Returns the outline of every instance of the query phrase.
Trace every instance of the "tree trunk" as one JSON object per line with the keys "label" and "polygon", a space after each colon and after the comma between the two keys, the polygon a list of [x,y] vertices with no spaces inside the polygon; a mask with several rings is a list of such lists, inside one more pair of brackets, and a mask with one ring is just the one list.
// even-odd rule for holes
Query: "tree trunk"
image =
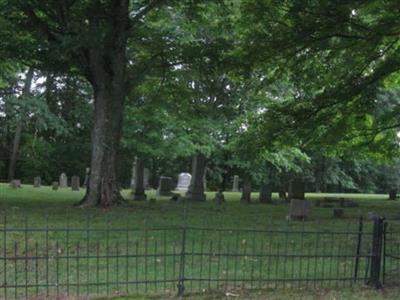
{"label": "tree trunk", "polygon": [[204,177],[206,165],[206,156],[200,153],[193,156],[192,167],[192,177],[190,185],[187,194],[186,194],[188,199],[196,201],[205,201],[206,197],[204,193]]}
{"label": "tree trunk", "polygon": [[[8,180],[11,181],[13,180],[15,175],[16,163],[18,155],[19,148],[21,140],[23,121],[20,116],[19,121],[18,119],[17,124],[14,136],[11,153],[10,156],[8,174]],[[31,88],[34,71],[35,70],[31,67],[30,67],[27,72],[24,86],[22,93],[22,97],[24,97],[29,96]]]}
{"label": "tree trunk", "polygon": [[305,198],[305,190],[304,183],[302,179],[296,179],[298,178],[291,180],[289,183],[289,199],[295,199],[304,200]]}
{"label": "tree trunk", "polygon": [[259,196],[259,201],[262,203],[272,203],[272,192],[268,185],[267,184],[263,184],[260,189]]}
{"label": "tree trunk", "polygon": [[86,195],[82,202],[82,206],[95,206],[108,207],[118,205],[122,203],[123,199],[120,193],[117,181],[116,170],[117,153],[121,136],[123,105],[125,95],[122,92],[123,87],[111,86],[105,85],[109,87],[103,87],[95,89],[95,121],[92,133],[92,150],[90,179]]}
{"label": "tree trunk", "polygon": [[389,192],[389,200],[396,200],[397,196],[397,189],[391,189]]}
{"label": "tree trunk", "polygon": [[135,170],[135,190],[133,199],[139,201],[146,200],[145,190],[144,185],[144,164],[143,160],[137,157],[136,159]]}
{"label": "tree trunk", "polygon": [[[129,1],[115,1],[100,24],[94,14],[89,21],[93,29],[94,44],[89,46],[87,54],[87,66],[86,76],[93,88],[95,101],[95,118],[92,133],[92,148],[90,180],[86,195],[81,202],[81,206],[94,206],[109,207],[123,204],[124,200],[120,193],[116,174],[117,154],[122,133],[122,125],[124,101],[127,93],[126,87],[127,83],[126,67],[127,63],[126,52],[129,27]],[[105,25],[108,30],[103,30]]]}
{"label": "tree trunk", "polygon": [[243,184],[241,200],[242,203],[250,203],[251,201],[251,180],[249,176],[245,176],[243,179]]}

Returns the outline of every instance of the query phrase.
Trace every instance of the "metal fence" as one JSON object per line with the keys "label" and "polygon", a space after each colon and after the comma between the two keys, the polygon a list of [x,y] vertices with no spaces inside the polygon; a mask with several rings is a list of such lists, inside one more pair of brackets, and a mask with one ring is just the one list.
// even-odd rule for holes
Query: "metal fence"
{"label": "metal fence", "polygon": [[400,281],[400,226],[397,224],[385,223],[384,234],[384,239],[383,246],[384,244],[383,253],[383,276],[382,280],[384,285],[399,285]]}
{"label": "metal fence", "polygon": [[383,282],[393,281],[399,274],[399,247],[398,232],[384,224],[382,219],[376,220],[373,227],[365,224],[362,219],[351,228],[310,230],[300,226],[291,228],[263,230],[195,227],[189,226],[162,228],[114,228],[107,222],[104,227],[81,227],[67,226],[63,228],[38,227],[30,226],[27,218],[18,226],[7,224],[6,218],[1,228],[0,249],[0,295],[6,299],[29,298],[52,298],[64,296],[86,297],[149,293],[160,294],[178,294],[216,290],[311,287],[338,287],[369,283],[377,287]]}

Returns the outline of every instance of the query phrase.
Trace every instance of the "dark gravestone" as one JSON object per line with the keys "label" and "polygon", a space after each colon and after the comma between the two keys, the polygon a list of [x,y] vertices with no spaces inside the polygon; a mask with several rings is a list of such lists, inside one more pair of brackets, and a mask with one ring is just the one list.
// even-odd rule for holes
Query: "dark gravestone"
{"label": "dark gravestone", "polygon": [[205,182],[204,177],[207,160],[205,155],[201,154],[197,154],[193,157],[192,164],[192,177],[190,185],[186,194],[187,199],[197,201],[206,201],[206,196],[204,192],[204,188]]}
{"label": "dark gravestone", "polygon": [[53,181],[55,182],[52,182],[52,189],[54,190],[58,190],[59,186],[59,183],[57,181]]}
{"label": "dark gravestone", "polygon": [[219,190],[215,195],[214,199],[217,209],[217,211],[221,211],[222,209],[222,207],[225,202],[225,198],[223,193],[222,190]]}
{"label": "dark gravestone", "polygon": [[268,185],[264,184],[263,184],[260,189],[259,196],[259,201],[262,203],[272,203],[272,191]]}
{"label": "dark gravestone", "polygon": [[397,194],[397,190],[395,189],[391,189],[389,193],[389,200],[396,200]]}
{"label": "dark gravestone", "polygon": [[172,191],[172,178],[170,177],[161,176],[159,180],[159,186],[157,190],[157,196],[170,196],[173,194]]}
{"label": "dark gravestone", "polygon": [[17,179],[13,179],[10,183],[10,187],[16,189],[16,188],[20,188],[22,187],[21,184],[21,180]]}
{"label": "dark gravestone", "polygon": [[297,199],[304,200],[305,198],[304,183],[302,180],[298,179],[293,179],[295,180],[291,180],[289,184],[289,199]]}
{"label": "dark gravestone", "polygon": [[289,212],[289,216],[287,216],[291,219],[299,219],[304,220],[308,218],[310,213],[311,205],[309,201],[296,199],[292,199],[290,203]]}
{"label": "dark gravestone", "polygon": [[37,176],[38,177],[34,177],[34,182],[33,186],[36,188],[40,187],[41,185],[41,177]]}
{"label": "dark gravestone", "polygon": [[79,176],[72,176],[71,179],[71,189],[74,191],[79,191],[80,185],[80,181]]}

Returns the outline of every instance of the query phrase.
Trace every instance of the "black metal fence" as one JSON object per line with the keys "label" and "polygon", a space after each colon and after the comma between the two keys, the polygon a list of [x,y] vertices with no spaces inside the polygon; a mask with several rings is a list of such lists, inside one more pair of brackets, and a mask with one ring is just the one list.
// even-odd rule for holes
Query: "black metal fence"
{"label": "black metal fence", "polygon": [[85,297],[112,295],[153,293],[162,294],[178,294],[219,290],[308,287],[337,287],[368,283],[378,287],[384,282],[392,282],[399,277],[399,233],[396,228],[385,225],[382,219],[376,220],[372,227],[361,220],[351,228],[308,230],[301,226],[283,229],[260,230],[194,227],[188,226],[164,228],[116,228],[107,223],[102,227],[73,227],[57,228],[28,226],[27,218],[20,226],[10,225],[5,219],[1,229],[0,248],[0,296],[8,299],[70,296]]}
{"label": "black metal fence", "polygon": [[385,223],[385,232],[384,236],[383,249],[383,276],[382,280],[384,285],[399,285],[400,281],[400,226],[397,224],[389,223]]}

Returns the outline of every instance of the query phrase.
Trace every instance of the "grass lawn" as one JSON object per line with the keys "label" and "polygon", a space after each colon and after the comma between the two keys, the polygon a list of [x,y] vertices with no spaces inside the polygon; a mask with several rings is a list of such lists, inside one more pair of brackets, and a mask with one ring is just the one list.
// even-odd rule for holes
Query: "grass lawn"
{"label": "grass lawn", "polygon": [[[53,295],[57,294],[102,295],[161,293],[165,297],[176,294],[176,288],[181,262],[180,252],[186,253],[185,262],[186,291],[200,294],[192,294],[193,299],[223,298],[226,291],[234,291],[230,298],[252,299],[265,299],[266,293],[257,294],[257,289],[281,291],[268,294],[266,299],[310,299],[322,292],[320,299],[348,299],[353,294],[362,299],[390,299],[393,288],[386,294],[379,293],[374,296],[375,291],[349,290],[355,267],[354,253],[357,244],[359,216],[366,218],[369,211],[386,217],[392,226],[399,226],[400,201],[388,201],[388,195],[346,194],[306,194],[307,198],[313,202],[324,197],[343,197],[356,201],[360,206],[345,209],[345,218],[333,220],[331,208],[313,207],[308,221],[287,221],[288,204],[280,202],[274,193],[274,204],[261,204],[257,202],[257,193],[253,194],[253,204],[246,205],[239,203],[240,193],[225,193],[226,203],[222,211],[217,210],[213,202],[194,203],[170,202],[168,197],[155,197],[155,191],[147,191],[148,198],[157,198],[155,203],[129,201],[128,207],[109,209],[81,209],[73,206],[83,195],[85,191],[74,192],[69,189],[54,191],[49,187],[34,188],[26,185],[16,191],[5,184],[0,184],[0,210],[3,214],[0,220],[0,246],[4,265],[0,267],[0,295],[17,298],[26,295]],[[371,237],[371,222],[366,219],[362,236],[357,286],[363,283],[368,265]],[[398,260],[388,260],[389,268],[396,271],[399,266]],[[190,228],[185,231],[185,249],[182,249],[182,228],[184,224]],[[124,190],[123,195],[129,200],[129,190]],[[208,294],[215,290],[223,290],[223,294],[218,293]],[[207,199],[211,200],[214,193],[207,193]],[[247,295],[247,287],[255,291]]]}

